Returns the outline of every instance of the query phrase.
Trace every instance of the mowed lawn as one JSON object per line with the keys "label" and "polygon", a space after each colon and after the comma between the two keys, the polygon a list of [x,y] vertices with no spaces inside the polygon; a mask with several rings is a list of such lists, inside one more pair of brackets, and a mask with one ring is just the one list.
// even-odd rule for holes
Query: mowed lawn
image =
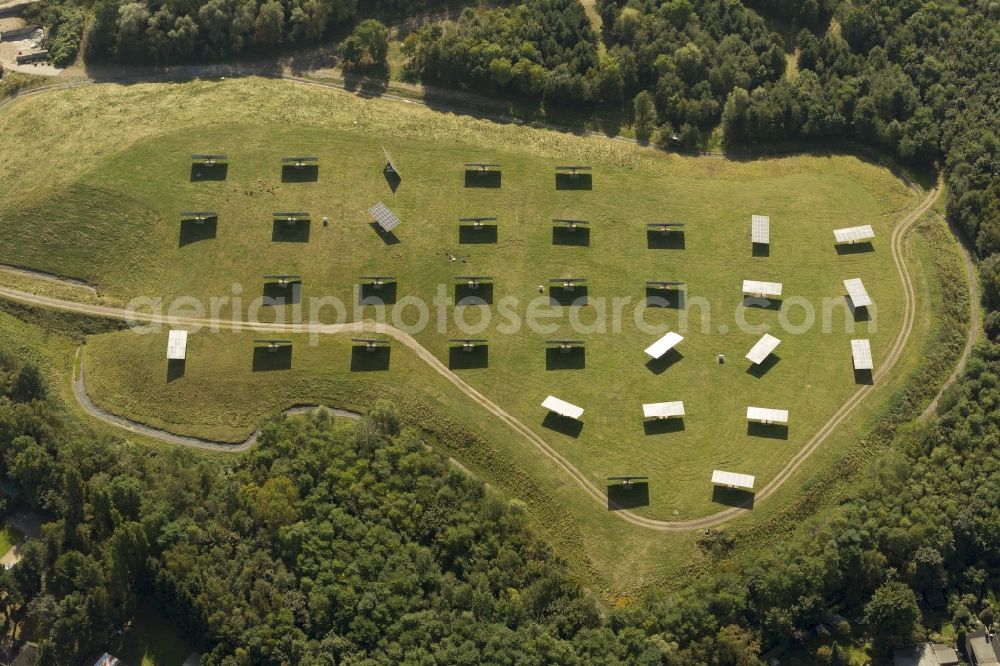
{"label": "mowed lawn", "polygon": [[[55,93],[15,104],[0,115],[0,131],[37,142],[38,155],[4,156],[0,162],[0,213],[6,218],[0,260],[84,278],[115,299],[191,297],[208,309],[211,297],[231,299],[216,309],[228,318],[233,296],[241,298],[241,315],[264,292],[263,273],[301,273],[303,317],[333,321],[335,307],[310,313],[310,298],[332,296],[345,303],[347,320],[376,315],[375,307],[355,308],[358,275],[397,275],[397,301],[413,297],[429,304],[429,323],[414,336],[444,362],[469,360],[449,351],[449,337],[489,338],[488,367],[458,368],[456,372],[547,440],[597,483],[612,474],[650,475],[648,515],[679,520],[719,510],[708,482],[713,468],[756,474],[758,487],[769,481],[856,389],[849,339],[870,337],[876,365],[900,330],[903,298],[888,245],[893,224],[923,196],[880,167],[851,157],[816,156],[744,161],[672,156],[616,142],[475,120],[384,100],[370,100],[278,82],[244,80],[212,84],[106,86]],[[164,331],[154,335],[115,334],[90,340],[87,369],[94,400],[112,411],[181,432],[232,440],[242,439],[267,415],[296,402],[336,400],[361,409],[387,390],[401,401],[426,389],[453,401],[439,379],[397,344],[386,371],[360,371],[345,336],[312,347],[298,337],[288,370],[254,371],[251,336],[192,335],[184,375],[168,381]],[[533,299],[547,300],[550,277],[585,276],[590,304],[582,308],[533,306]],[[493,275],[493,306],[453,306],[456,275]],[[743,308],[740,287],[744,278],[785,283],[781,309]],[[870,322],[854,322],[844,303],[842,279],[861,276],[877,305]],[[871,223],[878,235],[870,252],[839,254],[833,246],[833,228]],[[643,425],[641,403],[683,399],[688,413],[682,424],[661,428]],[[645,308],[645,281],[683,280],[687,299],[683,307]],[[231,161],[223,181],[192,180],[191,152],[227,152]],[[317,155],[320,161],[317,182],[282,182],[281,157],[298,154]],[[539,403],[550,393],[586,408],[579,430],[547,418]],[[753,372],[743,357],[765,328],[784,340],[764,372]],[[789,409],[788,431],[747,429],[746,405]],[[686,335],[673,362],[649,365],[643,349],[670,328]],[[464,161],[502,162],[502,188],[467,187]],[[555,164],[592,164],[593,189],[556,189]],[[371,227],[367,209],[381,200],[403,220],[389,244]],[[754,257],[749,238],[751,213],[771,216],[771,252]],[[685,222],[684,243],[662,243],[645,226],[661,219]],[[309,211],[313,221],[294,238],[270,214],[282,210]],[[178,224],[185,210],[218,210],[215,234]],[[553,230],[553,217],[591,220],[588,242]],[[458,217],[498,216],[495,243],[487,232],[460,231]],[[546,352],[546,339],[585,339],[583,357]],[[403,176],[395,194],[384,176],[382,146],[390,149]],[[455,322],[456,309],[472,324],[487,311],[492,320],[482,331],[464,332]],[[490,417],[485,410],[464,401],[451,406],[473,423]],[[552,316],[538,320],[549,330],[524,324],[529,309]],[[414,324],[419,308],[407,306],[396,323]],[[271,321],[280,313],[265,306],[260,317]],[[520,456],[535,455],[525,441]]]}

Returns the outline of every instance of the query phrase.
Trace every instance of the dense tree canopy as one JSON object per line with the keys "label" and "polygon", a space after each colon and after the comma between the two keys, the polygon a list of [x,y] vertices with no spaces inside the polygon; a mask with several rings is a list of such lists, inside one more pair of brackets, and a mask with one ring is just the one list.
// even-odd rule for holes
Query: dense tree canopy
{"label": "dense tree canopy", "polygon": [[618,67],[612,67],[603,85],[591,84],[590,72],[600,72],[603,65],[598,58],[597,39],[584,10],[577,0],[529,0],[514,7],[478,12],[467,8],[456,22],[430,23],[408,36],[404,44],[408,74],[427,82],[460,86],[499,93],[509,92],[530,97],[544,97],[569,101],[589,99],[592,95],[606,96],[609,103],[622,103]]}

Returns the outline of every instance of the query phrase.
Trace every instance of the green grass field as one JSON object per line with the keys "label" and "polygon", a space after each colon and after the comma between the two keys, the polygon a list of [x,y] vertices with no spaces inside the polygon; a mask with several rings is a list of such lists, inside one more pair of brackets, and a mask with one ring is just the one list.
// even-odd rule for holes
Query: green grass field
{"label": "green grass field", "polygon": [[23,535],[17,530],[7,525],[0,525],[0,555],[6,554],[9,550],[18,544],[23,539]]}
{"label": "green grass field", "polygon": [[[304,298],[332,295],[348,304],[348,318],[374,315],[375,308],[354,309],[356,276],[375,273],[399,276],[398,297],[447,295],[446,326],[417,333],[418,341],[447,363],[449,337],[461,337],[451,304],[455,275],[494,275],[494,326],[475,336],[490,338],[488,367],[456,370],[460,376],[534,430],[594,481],[622,472],[651,475],[649,505],[635,510],[655,518],[684,519],[720,510],[707,480],[715,467],[756,474],[758,487],[767,482],[856,389],[848,340],[870,336],[876,365],[900,329],[902,293],[889,250],[891,226],[924,196],[876,164],[840,155],[740,161],[678,157],[615,142],[470,119],[389,101],[371,100],[275,81],[242,80],[217,83],[87,87],[19,101],[0,113],[0,132],[48,159],[6,153],[0,157],[0,210],[7,232],[0,240],[0,262],[30,266],[88,280],[109,300],[123,302],[135,296],[229,298],[239,283],[244,305],[263,293],[263,273],[302,273]],[[415,419],[432,419],[472,434],[470,446],[450,453],[533,508],[536,518],[607,589],[627,591],[694,565],[693,536],[656,536],[613,520],[518,437],[397,344],[384,371],[362,371],[346,336],[330,336],[315,346],[295,335],[290,369],[255,371],[251,334],[194,334],[183,376],[169,377],[164,352],[166,332],[142,336],[126,333],[97,336],[88,341],[87,376],[93,400],[110,411],[180,433],[230,440],[243,439],[264,417],[297,402],[318,401],[363,409],[379,395],[390,395]],[[594,323],[602,298],[629,298],[620,331],[574,332],[567,307],[552,332],[497,333],[502,297],[516,297],[520,316],[548,278],[571,274],[587,277],[592,304],[577,313],[584,325]],[[650,324],[682,330],[681,358],[668,367],[648,367],[642,349],[660,335],[641,331],[631,317],[649,279],[684,280],[689,308],[639,308]],[[854,336],[846,332],[841,280],[860,276],[877,304],[876,331],[859,323]],[[738,330],[741,316],[749,325],[766,325],[784,341],[766,372],[750,373],[743,356],[760,334]],[[783,281],[786,300],[780,311],[740,308],[743,278]],[[641,403],[683,399],[687,410],[682,429],[648,433],[641,420]],[[576,436],[546,426],[541,401],[549,392],[587,408]],[[271,211],[289,209],[313,213],[308,242],[274,242]],[[832,228],[872,223],[877,235],[873,252],[838,255],[832,244]],[[196,209],[215,209],[221,214],[215,237],[181,243],[177,214]],[[790,409],[788,433],[748,431],[743,415],[748,404]],[[231,161],[225,181],[191,181],[191,152],[228,152]],[[496,243],[462,244],[457,218],[474,214],[500,217]],[[302,153],[320,156],[319,182],[282,183],[280,157]],[[402,218],[398,244],[386,244],[370,227],[366,209],[382,199]],[[552,217],[578,217],[593,221],[589,246],[553,244]],[[665,218],[687,223],[683,247],[649,248],[644,224]],[[464,187],[463,161],[503,162],[502,189]],[[565,162],[594,165],[593,190],[557,190],[552,167]],[[585,338],[586,358],[573,369],[543,348],[547,338]],[[752,256],[749,240],[750,213],[771,215],[772,244],[769,256]],[[394,195],[381,174],[383,145],[393,152],[404,179]],[[818,324],[802,334],[783,333],[781,322],[802,323],[801,298],[814,306]],[[822,331],[823,299],[830,299],[832,331]],[[836,446],[815,456],[821,465],[836,460]],[[461,307],[474,322],[481,307]],[[655,566],[639,561],[674,554]],[[873,415],[885,397],[861,411]],[[899,372],[913,368],[909,354]],[[446,250],[468,262],[449,261]]]}

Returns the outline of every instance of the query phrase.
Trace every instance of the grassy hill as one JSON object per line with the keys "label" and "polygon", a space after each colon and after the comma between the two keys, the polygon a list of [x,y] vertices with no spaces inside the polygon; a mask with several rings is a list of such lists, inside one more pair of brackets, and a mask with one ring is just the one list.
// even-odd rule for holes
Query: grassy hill
{"label": "grassy hill", "polygon": [[[595,482],[621,472],[651,475],[649,503],[635,511],[665,520],[703,516],[724,508],[707,481],[714,467],[756,474],[758,487],[768,481],[856,389],[849,339],[870,337],[876,365],[901,327],[902,292],[888,248],[892,225],[924,196],[878,165],[847,156],[811,156],[740,161],[672,156],[622,143],[484,121],[275,81],[244,80],[167,85],[101,86],[59,92],[17,102],[0,113],[0,131],[18,145],[32,145],[32,155],[0,155],[1,262],[29,266],[90,281],[109,299],[188,297],[207,306],[213,297],[230,299],[217,310],[230,318],[232,297],[241,297],[240,315],[265,291],[262,273],[301,273],[303,307],[314,297],[333,296],[345,304],[347,320],[376,315],[376,308],[356,306],[358,275],[398,275],[397,303],[413,297],[432,304],[429,324],[414,336],[440,359],[455,365],[447,339],[469,335],[490,339],[488,367],[456,368],[460,376],[534,430]],[[168,376],[162,332],[154,335],[110,334],[90,339],[87,369],[92,398],[108,410],[181,433],[231,440],[243,439],[266,416],[297,402],[320,401],[364,409],[378,394],[390,394],[413,415],[469,430],[480,439],[456,457],[500,484],[527,474],[531,483],[506,487],[515,496],[530,485],[539,496],[526,498],[544,524],[544,504],[562,503],[551,529],[563,533],[562,545],[580,541],[598,576],[618,576],[616,534],[633,545],[629,561],[667,550],[679,556],[653,568],[657,577],[690,559],[694,537],[655,537],[613,520],[544,462],[533,447],[490,418],[401,348],[393,348],[387,370],[362,372],[345,336],[322,339],[316,347],[297,337],[289,369],[266,372],[255,366],[251,335],[194,333],[183,377]],[[500,301],[516,299],[510,310],[523,318],[549,278],[572,274],[588,278],[588,307],[553,309],[552,330],[497,331],[506,318]],[[494,275],[493,306],[454,306],[455,275]],[[688,413],[681,427],[649,428],[642,423],[641,403],[683,399]],[[746,308],[739,289],[744,278],[784,282],[781,308]],[[645,308],[646,279],[679,279],[686,283],[685,307]],[[861,276],[877,305],[869,321],[854,322],[843,301],[842,279]],[[877,235],[872,251],[842,254],[833,247],[832,228],[871,223]],[[579,433],[549,421],[539,403],[551,393],[587,408]],[[743,413],[749,404],[790,409],[788,432],[748,429]],[[784,341],[764,371],[752,371],[743,356],[765,327]],[[315,183],[282,180],[281,156],[315,154],[321,162]],[[463,162],[482,160],[503,163],[502,188],[468,187]],[[642,350],[669,328],[687,336],[670,363],[648,365]],[[567,163],[593,164],[593,189],[558,189],[552,166]],[[226,180],[192,179],[191,152],[228,153]],[[404,221],[390,244],[371,228],[367,208],[382,200]],[[313,223],[292,242],[270,217],[275,210],[309,210]],[[754,257],[748,235],[751,213],[771,216],[771,251]],[[459,216],[497,215],[496,242],[478,243],[476,233],[458,229]],[[215,235],[179,225],[181,210],[218,210]],[[646,232],[647,221],[685,221],[684,243],[664,243]],[[552,217],[591,220],[588,244],[553,229]],[[545,351],[550,338],[585,339],[584,358]],[[404,178],[394,194],[382,173],[383,146],[391,150]],[[464,334],[453,318],[458,309],[473,323],[487,310],[494,321],[482,333]],[[259,310],[265,320],[292,315],[287,306]],[[398,324],[414,323],[416,307],[406,307]],[[817,321],[795,333],[812,307]],[[870,417],[888,396],[888,390],[864,412]],[[916,363],[911,353],[893,381]],[[332,322],[336,310],[328,306],[319,318]],[[836,444],[816,464],[835,460]],[[651,327],[645,331],[633,318],[637,312]],[[609,586],[632,589],[634,580]]]}

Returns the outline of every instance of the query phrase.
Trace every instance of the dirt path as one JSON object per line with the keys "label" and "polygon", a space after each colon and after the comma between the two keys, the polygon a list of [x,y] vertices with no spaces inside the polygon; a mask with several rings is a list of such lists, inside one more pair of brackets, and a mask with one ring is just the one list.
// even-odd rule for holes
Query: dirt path
{"label": "dirt path", "polygon": [[[84,412],[103,422],[128,431],[171,444],[219,452],[239,452],[244,451],[255,445],[261,433],[259,428],[244,441],[239,443],[229,443],[179,435],[112,414],[95,405],[90,398],[85,385],[85,371],[80,348],[77,353],[79,361],[79,374],[73,379],[72,386],[74,398]],[[318,409],[327,409],[335,415],[354,420],[359,419],[361,415],[355,412],[318,405],[301,405],[284,410],[282,414],[289,415],[309,412]]]}
{"label": "dirt path", "polygon": [[[330,334],[372,332],[389,336],[408,348],[431,368],[491,414],[532,444],[553,463],[573,479],[582,490],[603,507],[607,506],[607,493],[536,433],[466,382],[408,334],[387,324],[369,321],[340,324],[250,324],[243,322],[216,322],[195,318],[170,318],[163,315],[133,312],[109,306],[72,302],[0,287],[0,297],[35,306],[127,321],[131,323],[146,323],[181,327],[206,328],[213,325],[236,331]],[[903,257],[903,240],[910,227],[937,201],[941,188],[939,184],[925,198],[918,207],[905,216],[894,228],[891,239],[891,253],[904,290],[904,323],[896,339],[874,375],[875,382],[888,375],[898,361],[912,332],[915,319],[915,290]],[[754,502],[759,503],[777,491],[823,443],[836,427],[848,417],[874,386],[863,384],[771,481],[756,492]],[[74,388],[74,394],[88,412],[103,421],[138,432],[163,439],[162,435],[169,435],[175,443],[203,448],[238,450],[253,445],[254,437],[239,445],[216,443],[173,435],[103,412],[91,403],[83,386],[83,370]],[[659,531],[685,531],[716,526],[745,513],[748,507],[731,507],[712,515],[685,521],[665,521],[644,517],[627,510],[614,511],[616,516],[635,525]]]}
{"label": "dirt path", "polygon": [[[971,253],[965,243],[960,238],[959,243],[963,256],[970,292],[970,324],[966,344],[953,372],[944,383],[939,391],[921,414],[919,419],[925,419],[936,412],[941,397],[946,390],[954,384],[965,369],[979,335],[980,327],[980,298],[975,264]],[[952,229],[953,233],[959,238],[958,230]]]}
{"label": "dirt path", "polygon": [[14,275],[55,283],[61,284],[85,290],[91,293],[92,295],[97,296],[97,289],[91,285],[81,280],[54,275],[43,271],[5,264],[0,264],[0,272],[8,273]]}

